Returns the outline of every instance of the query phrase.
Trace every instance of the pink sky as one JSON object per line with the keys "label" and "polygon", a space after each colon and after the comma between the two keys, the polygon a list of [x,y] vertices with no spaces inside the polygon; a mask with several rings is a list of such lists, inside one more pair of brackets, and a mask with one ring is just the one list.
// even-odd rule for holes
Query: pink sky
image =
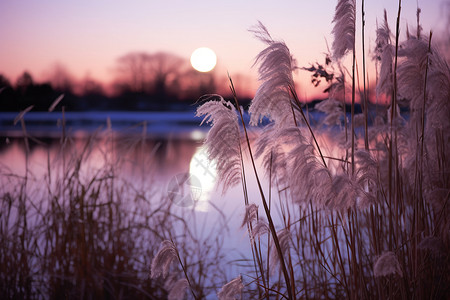
{"label": "pink sky", "polygon": [[[263,47],[247,30],[259,20],[266,25],[274,37],[284,40],[297,60],[299,66],[305,66],[317,60],[323,61],[323,54],[326,50],[325,38],[331,47],[331,26],[336,0],[299,1],[238,1],[234,0],[220,1],[166,1],[138,0],[131,1],[103,0],[90,1],[22,0],[22,1],[0,1],[0,73],[5,75],[14,83],[19,75],[27,70],[38,80],[45,80],[46,74],[56,62],[62,64],[79,80],[88,77],[107,83],[111,82],[115,76],[114,69],[117,58],[129,52],[136,51],[154,52],[161,51],[171,52],[187,59],[197,47],[206,46],[212,48],[218,56],[218,65],[215,71],[216,75],[225,76],[228,70],[233,77],[242,74],[252,76],[247,85],[256,88],[256,70],[251,68],[254,58]],[[383,16],[383,8],[387,9],[391,28],[394,28],[398,2],[394,0],[366,1],[366,49],[374,47],[376,19],[381,20]],[[444,11],[444,0],[420,0],[419,5],[422,9],[421,18],[425,33],[432,29],[436,32],[443,31],[448,21]],[[402,16],[403,36],[406,23],[415,27],[416,1],[403,1]],[[310,97],[316,92],[310,88],[308,73],[302,71],[297,79],[303,96]],[[361,1],[357,1],[359,14]]]}

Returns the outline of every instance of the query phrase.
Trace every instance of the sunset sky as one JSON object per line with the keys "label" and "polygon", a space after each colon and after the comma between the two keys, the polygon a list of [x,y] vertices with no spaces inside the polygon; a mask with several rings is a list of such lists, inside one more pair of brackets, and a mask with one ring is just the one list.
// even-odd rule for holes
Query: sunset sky
{"label": "sunset sky", "polygon": [[[166,1],[136,0],[131,1],[101,0],[58,1],[54,0],[0,1],[0,71],[14,83],[19,75],[27,70],[38,80],[45,80],[50,68],[58,63],[66,67],[76,79],[92,78],[107,84],[114,80],[116,60],[121,56],[132,51],[156,52],[161,51],[170,52],[188,59],[193,50],[199,47],[206,46],[214,50],[218,58],[218,65],[214,71],[216,75],[224,76],[228,70],[233,77],[239,73],[255,77],[256,70],[251,68],[254,58],[263,47],[247,30],[259,20],[267,26],[273,37],[282,39],[287,43],[300,66],[306,66],[311,62],[323,60],[323,52],[327,50],[325,39],[331,47],[332,22],[336,0],[300,1],[242,1],[230,0],[224,1],[186,0]],[[374,47],[376,18],[381,22],[383,9],[387,9],[391,28],[394,28],[398,2],[394,0],[366,1],[367,49]],[[444,0],[421,0],[417,2],[422,9],[421,20],[426,34],[431,29],[438,33],[444,31],[448,16],[444,9]],[[404,37],[406,24],[415,27],[417,1],[403,1],[401,23]],[[308,82],[309,75],[303,71],[300,87],[305,86],[304,94],[312,94]],[[358,0],[358,15],[360,12],[360,1]],[[253,80],[248,84],[257,86]]]}

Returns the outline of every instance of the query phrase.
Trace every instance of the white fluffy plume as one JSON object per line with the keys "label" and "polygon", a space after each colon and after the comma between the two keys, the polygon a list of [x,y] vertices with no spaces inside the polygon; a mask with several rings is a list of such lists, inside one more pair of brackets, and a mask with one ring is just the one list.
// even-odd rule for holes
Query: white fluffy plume
{"label": "white fluffy plume", "polygon": [[290,89],[294,87],[292,73],[296,68],[295,62],[288,48],[284,42],[273,40],[266,27],[261,22],[255,28],[251,30],[260,40],[269,46],[259,53],[255,60],[255,64],[259,64],[258,72],[260,81],[262,82],[257,91],[249,109],[251,115],[250,124],[257,125],[263,117],[267,117],[279,124],[286,124],[286,122],[294,122],[293,119],[290,95]]}
{"label": "white fluffy plume", "polygon": [[243,277],[239,276],[238,277],[225,284],[221,289],[217,295],[219,300],[232,300],[236,299],[236,295],[239,295],[242,291],[243,287],[242,278]]}
{"label": "white fluffy plume", "polygon": [[169,300],[179,300],[184,299],[185,292],[189,285],[188,282],[185,278],[178,280],[173,286],[170,291],[168,297]]}
{"label": "white fluffy plume", "polygon": [[290,127],[280,132],[280,141],[284,142],[286,146],[292,148],[287,154],[286,164],[289,166],[289,185],[293,201],[300,204],[308,205],[311,200],[314,205],[323,206],[330,196],[331,180],[331,176],[329,170],[321,163],[316,154],[314,146],[307,140],[301,128],[295,127]]}
{"label": "white fluffy plume", "polygon": [[324,112],[326,115],[324,120],[324,124],[332,126],[337,125],[341,125],[342,121],[344,118],[344,108],[342,103],[335,99],[331,98],[326,100],[325,100],[315,105],[315,109],[319,111]]}
{"label": "white fluffy plume", "polygon": [[[405,133],[412,137],[423,136],[423,153],[420,153],[421,149],[420,144],[412,138],[407,146],[410,154],[405,163],[410,178],[414,178],[416,161],[419,154],[424,158],[422,168],[429,170],[440,170],[436,172],[424,172],[424,182],[427,191],[449,190],[448,180],[441,180],[447,177],[446,173],[450,166],[450,161],[445,159],[448,148],[450,137],[450,68],[446,60],[432,44],[429,37],[424,37],[419,39],[412,37],[402,44],[398,54],[401,60],[397,69],[398,73],[398,91],[401,97],[405,99],[409,105],[410,113],[410,119],[406,128]],[[445,197],[429,197],[427,192],[425,197],[440,205],[445,204]],[[422,133],[422,121],[424,131]]]}
{"label": "white fluffy plume", "polygon": [[343,57],[348,51],[353,51],[355,40],[355,32],[356,10],[356,5],[355,0],[338,0],[335,11],[335,15],[333,20],[334,26],[332,33],[334,37],[334,40],[332,45],[333,55],[335,59],[339,59]]}
{"label": "white fluffy plume", "polygon": [[177,254],[176,249],[173,243],[168,240],[164,240],[161,244],[160,248],[158,252],[152,261],[151,268],[151,278],[158,278],[161,274],[165,277],[170,266],[173,260],[177,259]]}
{"label": "white fluffy plume", "polygon": [[387,19],[387,13],[385,9],[384,14],[384,20],[381,26],[376,31],[377,35],[376,42],[375,54],[375,58],[380,62],[380,71],[379,78],[376,90],[378,94],[384,94],[390,96],[392,95],[393,87],[393,67],[394,47],[391,43],[391,31],[390,31]]}
{"label": "white fluffy plume", "polygon": [[252,230],[250,234],[250,238],[252,242],[257,238],[261,237],[262,235],[267,234],[270,232],[269,226],[267,222],[265,220],[259,219],[253,226]]}
{"label": "white fluffy plume", "polygon": [[280,188],[285,188],[288,184],[287,180],[289,177],[287,172],[286,155],[284,150],[282,141],[280,141],[280,128],[272,124],[265,127],[258,139],[256,145],[255,157],[258,158],[262,157],[262,165],[265,171],[265,175],[270,178],[272,183]]}
{"label": "white fluffy plume", "polygon": [[197,109],[197,116],[205,116],[202,122],[211,123],[212,126],[207,135],[205,142],[210,160],[215,160],[217,164],[218,181],[223,187],[224,194],[227,189],[239,183],[241,178],[241,161],[240,134],[237,114],[235,108],[230,102],[226,101],[219,95],[213,95],[208,98],[206,102]]}
{"label": "white fluffy plume", "polygon": [[[287,229],[283,229],[279,231],[278,230],[277,235],[283,255],[284,257],[289,250],[291,245],[291,234],[289,230]],[[279,264],[280,262],[280,258],[277,251],[276,252],[276,248],[273,244],[271,247],[270,258],[270,269],[274,272],[276,268]]]}
{"label": "white fluffy plume", "polygon": [[394,252],[388,251],[386,251],[377,259],[374,265],[374,273],[375,277],[386,276],[392,274],[397,274],[402,277],[403,274],[400,265]]}
{"label": "white fluffy plume", "polygon": [[245,214],[241,227],[243,227],[249,223],[251,224],[252,223],[257,220],[258,216],[258,207],[256,204],[252,203],[248,205],[246,205],[246,210]]}

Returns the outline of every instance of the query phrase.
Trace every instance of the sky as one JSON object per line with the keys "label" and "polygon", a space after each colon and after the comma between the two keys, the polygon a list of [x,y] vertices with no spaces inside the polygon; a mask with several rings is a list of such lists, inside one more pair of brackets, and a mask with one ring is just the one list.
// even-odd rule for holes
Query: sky
{"label": "sky", "polygon": [[[285,40],[300,67],[316,61],[323,61],[324,53],[332,42],[331,29],[336,0],[303,0],[257,1],[229,0],[225,1],[207,0],[182,0],[164,1],[142,0],[82,0],[74,1],[52,0],[2,0],[0,4],[0,72],[14,83],[25,70],[31,73],[36,80],[44,80],[54,64],[62,64],[76,79],[93,78],[106,84],[113,81],[116,75],[115,67],[118,58],[129,52],[140,51],[152,53],[160,51],[170,52],[187,59],[196,48],[207,46],[217,53],[218,65],[214,71],[216,75],[225,77],[228,71],[232,77],[241,74],[252,78],[246,82],[251,90],[257,87],[256,69],[252,67],[255,57],[265,46],[247,30],[260,21],[268,28],[274,38]],[[417,2],[422,10],[421,18],[425,33],[431,29],[435,32],[444,31],[449,20],[443,4],[449,0],[403,0],[401,23],[405,34],[404,25],[415,26]],[[382,21],[383,9],[387,9],[390,25],[394,28],[398,4],[397,0],[366,0],[366,48],[374,48],[376,20]],[[309,74],[303,71],[298,78],[301,94],[307,97],[314,93],[309,84]],[[359,15],[361,1],[357,0]]]}

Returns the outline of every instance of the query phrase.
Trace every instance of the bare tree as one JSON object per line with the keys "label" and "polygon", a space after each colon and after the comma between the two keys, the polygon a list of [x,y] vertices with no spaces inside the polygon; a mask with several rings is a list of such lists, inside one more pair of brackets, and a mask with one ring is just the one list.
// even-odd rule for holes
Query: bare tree
{"label": "bare tree", "polygon": [[32,77],[31,74],[25,71],[22,75],[18,77],[16,84],[16,88],[20,93],[24,94],[29,88],[33,86],[34,82]]}
{"label": "bare tree", "polygon": [[194,100],[198,99],[202,95],[215,93],[217,91],[217,87],[215,78],[214,73],[210,72],[206,73],[201,73],[191,68],[184,72],[177,81],[178,89],[182,94],[178,96],[181,100]]}
{"label": "bare tree", "polygon": [[68,70],[65,66],[59,63],[55,63],[50,69],[47,74],[48,79],[54,89],[59,92],[73,92],[75,85],[75,81],[73,76]]}
{"label": "bare tree", "polygon": [[176,93],[176,86],[174,84],[179,76],[181,71],[186,65],[186,60],[175,55],[165,52],[160,52],[152,54],[141,52],[132,52],[120,57],[117,61],[118,66],[117,69],[119,74],[118,85],[123,89],[128,89],[128,91],[142,93],[149,93],[162,98],[166,97],[170,94]]}
{"label": "bare tree", "polygon": [[132,52],[134,53],[129,53],[121,57],[116,61],[118,65],[117,70],[120,75],[119,81],[124,89],[128,89],[132,92],[144,92],[149,80],[150,64],[150,54],[142,52]]}

